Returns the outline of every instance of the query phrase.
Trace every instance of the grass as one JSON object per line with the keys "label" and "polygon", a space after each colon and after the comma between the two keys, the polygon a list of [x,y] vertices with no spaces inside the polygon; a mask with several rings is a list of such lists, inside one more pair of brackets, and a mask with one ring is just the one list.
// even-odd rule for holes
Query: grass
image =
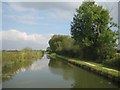
{"label": "grass", "polygon": [[111,78],[118,79],[120,82],[120,75],[118,73],[120,72],[118,70],[106,67],[105,65],[93,62],[89,61],[85,61],[72,58],[70,58],[63,56],[55,54],[51,54],[50,57],[54,58],[58,57],[56,58],[60,58],[64,60],[68,61],[68,62],[78,66],[90,68],[88,69],[93,70],[96,72],[100,72],[100,74],[102,74],[106,75],[110,78],[113,77]]}
{"label": "grass", "polygon": [[32,51],[6,51],[2,52],[2,66],[9,64],[11,64],[17,62],[22,62],[26,60],[34,59],[39,58],[42,56],[42,51],[34,51],[30,50]]}
{"label": "grass", "polygon": [[44,52],[42,51],[37,51],[27,50],[23,50],[21,51],[6,51],[0,52],[1,54],[2,52],[2,80],[4,81],[10,79],[16,72],[18,70],[22,68],[25,68],[31,65],[34,60],[38,60],[37,59],[42,57]]}

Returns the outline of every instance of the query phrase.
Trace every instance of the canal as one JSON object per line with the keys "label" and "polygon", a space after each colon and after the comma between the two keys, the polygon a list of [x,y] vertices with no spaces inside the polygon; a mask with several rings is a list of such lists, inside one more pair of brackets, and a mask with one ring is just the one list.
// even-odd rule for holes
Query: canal
{"label": "canal", "polygon": [[28,67],[22,67],[18,70],[14,71],[15,74],[9,79],[4,81],[2,84],[2,87],[5,88],[116,88],[119,86],[117,86],[108,80],[104,79],[104,78],[94,74],[85,70],[70,64],[66,63],[61,60],[53,60],[48,58],[46,54],[42,57],[42,58],[35,61]]}

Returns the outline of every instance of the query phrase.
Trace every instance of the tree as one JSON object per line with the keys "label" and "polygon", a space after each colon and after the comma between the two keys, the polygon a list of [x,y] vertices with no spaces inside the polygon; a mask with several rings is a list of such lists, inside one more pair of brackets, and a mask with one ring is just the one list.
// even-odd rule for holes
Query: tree
{"label": "tree", "polygon": [[46,51],[48,52],[52,52],[51,48],[49,47],[47,47]]}
{"label": "tree", "polygon": [[112,31],[111,28],[111,27],[115,27],[117,26],[113,21],[112,23],[112,19],[109,14],[110,13],[109,11],[104,9],[102,6],[98,6],[95,2],[83,2],[83,3],[77,10],[76,8],[76,13],[73,18],[73,21],[71,23],[71,34],[72,36],[82,49],[83,58],[85,58],[97,60],[101,61],[105,59],[109,59],[113,57],[115,52],[116,42],[117,38],[117,34],[116,31]]}
{"label": "tree", "polygon": [[79,46],[75,44],[74,38],[73,40],[70,36],[66,35],[54,35],[49,41],[49,46],[51,47],[47,48],[52,52],[60,54],[74,57],[78,55],[79,54],[77,54],[79,50]]}
{"label": "tree", "polygon": [[21,50],[23,51],[32,51],[32,48],[28,47],[26,47]]}

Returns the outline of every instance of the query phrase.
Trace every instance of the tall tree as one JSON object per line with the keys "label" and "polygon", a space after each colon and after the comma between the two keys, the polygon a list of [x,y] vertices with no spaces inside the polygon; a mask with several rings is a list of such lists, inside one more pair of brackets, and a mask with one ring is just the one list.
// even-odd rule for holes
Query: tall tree
{"label": "tall tree", "polygon": [[96,4],[94,3],[96,2],[83,2],[83,3],[77,10],[76,8],[76,12],[71,23],[71,34],[72,36],[75,40],[80,46],[82,49],[83,57],[86,58],[98,60],[101,60],[108,59],[112,58],[114,53],[115,53],[115,49],[116,45],[117,35],[116,31],[112,31],[111,28],[111,27],[115,27],[117,26],[113,21],[112,23],[112,18],[110,16],[109,11],[103,8],[103,7]]}

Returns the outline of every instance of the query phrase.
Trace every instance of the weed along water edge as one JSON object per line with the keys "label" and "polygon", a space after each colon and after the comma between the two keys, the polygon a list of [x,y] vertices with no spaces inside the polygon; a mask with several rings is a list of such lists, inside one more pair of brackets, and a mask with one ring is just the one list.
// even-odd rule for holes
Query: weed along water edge
{"label": "weed along water edge", "polygon": [[29,67],[32,63],[38,59],[43,58],[41,57],[45,54],[44,53],[43,51],[36,51],[28,50],[25,50],[21,51],[3,51],[2,54],[2,81],[5,81],[11,78],[12,78],[12,76],[16,74],[16,73],[20,71],[24,71],[24,67],[25,68]]}
{"label": "weed along water edge", "polygon": [[71,64],[63,62],[62,60],[54,59],[50,59],[45,53],[44,56],[42,58],[35,61],[32,64],[27,67],[23,67],[22,69],[18,69],[14,76],[13,76],[7,80],[3,82],[3,88],[117,88],[119,87],[108,80],[105,79],[99,76],[84,70],[81,68],[75,66]]}

